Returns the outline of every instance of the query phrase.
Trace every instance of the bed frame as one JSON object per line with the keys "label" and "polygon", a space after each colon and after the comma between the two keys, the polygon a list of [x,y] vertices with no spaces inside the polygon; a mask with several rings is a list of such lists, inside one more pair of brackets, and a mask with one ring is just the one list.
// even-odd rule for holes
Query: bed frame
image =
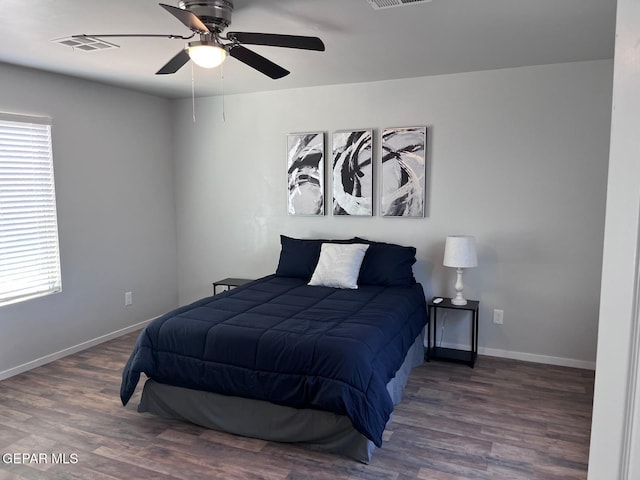
{"label": "bed frame", "polygon": [[[184,420],[204,427],[239,435],[271,441],[300,444],[315,450],[340,454],[365,463],[370,461],[376,445],[354,429],[348,417],[324,411],[309,409],[300,409],[279,405],[264,401],[230,396],[162,384],[149,379],[145,383],[138,408],[138,412],[149,412],[165,418]],[[393,379],[386,385],[395,406],[399,403],[410,373],[413,368],[424,363],[423,333],[416,338],[403,363]]]}

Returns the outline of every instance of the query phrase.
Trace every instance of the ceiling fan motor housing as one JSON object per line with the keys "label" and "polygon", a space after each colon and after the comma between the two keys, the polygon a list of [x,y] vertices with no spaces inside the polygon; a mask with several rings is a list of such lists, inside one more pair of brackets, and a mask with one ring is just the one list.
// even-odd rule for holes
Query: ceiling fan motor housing
{"label": "ceiling fan motor housing", "polygon": [[220,32],[226,28],[231,24],[231,17],[234,6],[231,0],[181,0],[178,4],[179,8],[189,11],[196,15],[210,30]]}

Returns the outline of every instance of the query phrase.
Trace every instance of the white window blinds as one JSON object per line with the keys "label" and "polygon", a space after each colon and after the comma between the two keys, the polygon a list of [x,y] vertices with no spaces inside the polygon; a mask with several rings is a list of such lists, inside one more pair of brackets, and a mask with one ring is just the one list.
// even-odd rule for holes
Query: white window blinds
{"label": "white window blinds", "polygon": [[34,297],[61,291],[61,277],[51,137],[51,121],[46,118],[0,114],[0,306]]}

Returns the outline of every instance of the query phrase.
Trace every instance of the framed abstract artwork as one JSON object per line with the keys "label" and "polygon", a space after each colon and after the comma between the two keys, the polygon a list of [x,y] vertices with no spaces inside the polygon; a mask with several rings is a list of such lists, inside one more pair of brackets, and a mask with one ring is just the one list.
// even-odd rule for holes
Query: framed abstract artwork
{"label": "framed abstract artwork", "polygon": [[426,162],[427,140],[427,127],[404,127],[402,128],[387,128],[383,130],[381,141],[382,162],[381,183],[381,215],[389,217],[424,217],[425,213]]}
{"label": "framed abstract artwork", "polygon": [[332,176],[333,198],[333,214],[349,216],[372,216],[373,175],[372,138],[372,129],[334,132],[332,138],[332,155],[333,165]]}
{"label": "framed abstract artwork", "polygon": [[287,206],[289,215],[305,215],[320,216],[325,214],[324,166],[325,158],[325,141],[324,132],[288,134],[287,138],[287,179],[288,185]]}

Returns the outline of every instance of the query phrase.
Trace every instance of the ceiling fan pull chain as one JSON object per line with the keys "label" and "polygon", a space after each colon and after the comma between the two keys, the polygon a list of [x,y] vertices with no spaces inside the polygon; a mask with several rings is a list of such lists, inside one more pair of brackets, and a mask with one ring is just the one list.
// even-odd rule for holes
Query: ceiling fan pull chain
{"label": "ceiling fan pull chain", "polygon": [[191,79],[192,107],[192,117],[194,125],[196,123],[195,102],[195,88],[194,69],[193,62],[191,62]]}
{"label": "ceiling fan pull chain", "polygon": [[221,70],[222,100],[222,113],[223,123],[226,123],[225,106],[225,101],[224,80],[224,64],[221,65]]}

